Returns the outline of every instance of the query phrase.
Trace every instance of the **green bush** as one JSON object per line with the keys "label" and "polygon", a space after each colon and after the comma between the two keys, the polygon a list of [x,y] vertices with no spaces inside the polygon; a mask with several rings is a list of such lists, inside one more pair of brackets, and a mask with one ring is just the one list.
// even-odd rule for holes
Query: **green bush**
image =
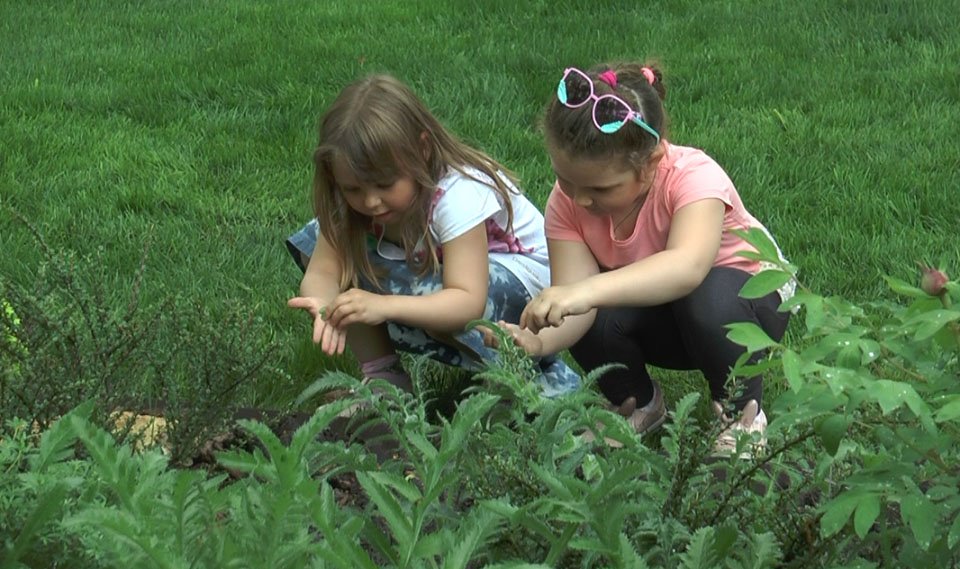
{"label": "green bush", "polygon": [[139,435],[128,426],[116,425],[115,414],[122,411],[162,413],[166,422],[165,440],[175,464],[189,462],[203,442],[225,429],[252,384],[276,382],[285,376],[271,363],[277,347],[265,334],[258,318],[228,302],[214,310],[211,305],[172,293],[150,304],[140,297],[148,257],[145,249],[138,271],[122,291],[111,290],[103,283],[98,257],[79,258],[70,251],[52,250],[31,226],[42,260],[31,284],[0,279],[0,418],[20,418],[42,430],[82,401],[93,400],[91,418],[98,424],[112,428],[122,439]]}
{"label": "green bush", "polygon": [[[732,324],[729,337],[748,348],[730,380],[761,373],[784,389],[766,405],[771,419],[762,449],[746,435],[733,455],[716,456],[712,444],[721,426],[697,411],[701,394],[691,393],[676,402],[661,437],[640,440],[620,416],[604,409],[592,388],[557,400],[538,396],[529,361],[508,344],[448,417],[433,416],[426,402],[381,383],[366,385],[343,373],[330,372],[301,394],[301,405],[328,390],[349,390],[352,396],[320,406],[286,444],[265,424],[244,420],[240,425],[257,444],[220,453],[219,465],[240,476],[235,480],[198,470],[177,470],[160,450],[137,452],[96,425],[91,403],[54,423],[37,443],[28,422],[11,422],[0,444],[0,495],[6,562],[49,567],[75,557],[78,565],[158,567],[719,567],[799,567],[952,566],[959,560],[960,512],[958,346],[957,284],[944,278],[934,294],[890,277],[891,290],[908,301],[881,300],[861,306],[836,297],[823,297],[803,287],[784,308],[798,307],[802,331],[791,345],[774,342],[754,325]],[[797,274],[794,266],[784,263],[749,280],[741,295],[764,295]],[[6,354],[38,349],[25,338],[29,313],[12,301],[18,324],[7,314]],[[330,441],[321,436],[342,411],[361,403],[351,423],[359,439]],[[356,478],[364,500],[336,500],[333,481],[350,476]],[[625,444],[621,450],[583,441],[578,434],[589,427]],[[768,261],[776,253],[763,235],[746,234]],[[375,437],[392,452],[380,456],[356,442]],[[5,375],[11,381],[31,368],[25,357]],[[768,351],[759,363],[746,365],[748,353]]]}

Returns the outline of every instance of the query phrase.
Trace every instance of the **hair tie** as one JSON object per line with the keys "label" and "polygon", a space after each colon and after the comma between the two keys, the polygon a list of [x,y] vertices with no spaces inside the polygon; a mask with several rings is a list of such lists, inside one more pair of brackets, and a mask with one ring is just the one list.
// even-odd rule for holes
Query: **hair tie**
{"label": "hair tie", "polygon": [[609,85],[613,88],[617,88],[617,77],[616,73],[612,70],[608,70],[599,74],[598,78],[603,81]]}
{"label": "hair tie", "polygon": [[656,77],[652,69],[648,67],[642,67],[641,72],[647,80],[650,85],[654,84],[656,80]]}

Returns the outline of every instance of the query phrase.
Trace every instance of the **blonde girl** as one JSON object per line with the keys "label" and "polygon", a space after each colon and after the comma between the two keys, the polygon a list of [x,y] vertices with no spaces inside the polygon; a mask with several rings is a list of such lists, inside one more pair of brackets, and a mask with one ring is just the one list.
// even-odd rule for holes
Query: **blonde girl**
{"label": "blonde girl", "polygon": [[[517,320],[527,302],[550,282],[542,214],[519,191],[508,171],[485,154],[464,144],[447,131],[405,84],[388,75],[370,75],[345,87],[321,120],[318,145],[314,152],[313,194],[315,219],[286,241],[291,254],[304,271],[299,296],[288,300],[289,306],[307,311],[313,317],[312,338],[326,354],[340,354],[348,347],[356,357],[366,378],[383,378],[406,390],[413,384],[399,364],[397,350],[427,355],[447,364],[476,369],[484,358],[495,357],[476,330],[464,331],[466,323],[477,318]],[[580,377],[558,358],[549,356],[539,361],[542,373],[538,380],[549,397],[576,389]]]}

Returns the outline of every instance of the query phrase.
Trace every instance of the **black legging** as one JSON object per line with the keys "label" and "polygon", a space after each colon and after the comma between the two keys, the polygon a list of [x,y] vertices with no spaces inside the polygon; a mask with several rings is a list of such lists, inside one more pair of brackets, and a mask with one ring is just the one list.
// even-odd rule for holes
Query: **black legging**
{"label": "black legging", "polygon": [[[594,323],[588,332],[570,350],[576,360],[587,372],[609,363],[623,363],[627,368],[612,369],[598,379],[599,388],[612,403],[620,405],[628,396],[635,396],[640,407],[653,397],[653,384],[646,368],[647,363],[658,367],[679,370],[699,369],[707,379],[713,400],[724,400],[727,395],[725,387],[729,372],[745,349],[726,338],[726,324],[737,322],[751,322],[760,326],[773,340],[780,341],[788,324],[790,313],[776,311],[781,301],[777,292],[754,300],[740,298],[737,294],[751,275],[741,270],[723,267],[713,267],[699,287],[685,297],[660,306],[603,308],[599,309]],[[739,411],[751,398],[762,404],[762,379],[759,375],[743,382],[743,392],[732,401]],[[757,362],[763,354],[752,355],[751,362]]]}

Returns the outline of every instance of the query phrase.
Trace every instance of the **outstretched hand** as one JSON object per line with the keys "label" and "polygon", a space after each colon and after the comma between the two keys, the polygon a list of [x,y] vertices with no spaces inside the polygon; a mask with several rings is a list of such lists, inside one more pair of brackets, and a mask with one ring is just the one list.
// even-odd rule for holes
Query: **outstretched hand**
{"label": "outstretched hand", "polygon": [[[542,340],[528,329],[524,329],[517,325],[506,322],[502,320],[496,324],[511,337],[515,345],[521,348],[529,355],[536,357],[543,356],[542,351],[543,347]],[[499,348],[499,336],[492,330],[483,326],[478,326],[477,329],[482,333],[484,344],[489,347],[495,348]]]}
{"label": "outstretched hand", "polygon": [[546,288],[535,298],[528,303],[521,316],[519,326],[535,334],[544,328],[561,326],[566,316],[575,316],[589,312],[593,307],[588,298],[588,291],[578,283],[573,285],[554,286]]}
{"label": "outstretched hand", "polygon": [[346,330],[337,327],[325,320],[325,307],[317,297],[295,297],[288,300],[287,305],[292,308],[302,309],[310,313],[314,320],[312,340],[315,344],[320,344],[323,352],[329,355],[342,354],[346,346]]}

